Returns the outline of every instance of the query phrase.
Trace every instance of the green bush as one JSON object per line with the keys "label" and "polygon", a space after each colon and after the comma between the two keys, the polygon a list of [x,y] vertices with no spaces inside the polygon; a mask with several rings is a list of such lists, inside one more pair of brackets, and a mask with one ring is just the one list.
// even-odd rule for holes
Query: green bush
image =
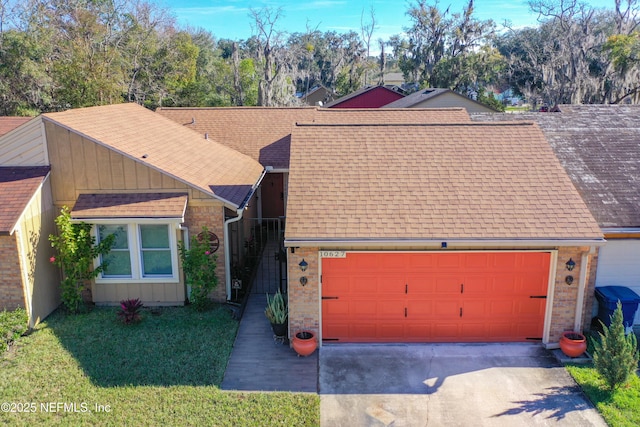
{"label": "green bush", "polygon": [[104,269],[104,264],[94,268],[94,260],[100,256],[108,254],[115,241],[115,235],[109,235],[96,245],[96,238],[91,234],[92,225],[83,222],[77,223],[72,223],[69,208],[64,206],[60,214],[55,220],[60,235],[50,235],[49,239],[53,248],[57,250],[57,256],[51,257],[50,261],[62,269],[64,277],[61,284],[61,299],[66,308],[72,313],[76,313],[79,309],[82,302],[82,291],[86,282],[98,276]]}
{"label": "green bush", "polygon": [[611,317],[611,323],[609,327],[603,324],[603,333],[600,333],[600,341],[594,340],[594,345],[595,351],[593,359],[595,368],[602,377],[611,391],[620,385],[626,383],[630,376],[635,374],[638,365],[639,355],[637,347],[637,340],[634,334],[625,335],[625,329],[623,323],[622,304],[618,301],[616,310]]}
{"label": "green bush", "polygon": [[0,314],[0,353],[4,352],[10,344],[27,331],[28,327],[28,317],[26,311],[21,308],[15,309],[17,310],[9,311],[3,310]]}
{"label": "green bush", "polygon": [[216,274],[217,261],[217,257],[212,250],[211,234],[205,226],[200,234],[191,237],[189,247],[182,242],[178,242],[178,247],[186,282],[191,288],[189,299],[198,311],[202,311],[208,308],[211,302],[209,298],[209,293],[218,285],[218,278]]}

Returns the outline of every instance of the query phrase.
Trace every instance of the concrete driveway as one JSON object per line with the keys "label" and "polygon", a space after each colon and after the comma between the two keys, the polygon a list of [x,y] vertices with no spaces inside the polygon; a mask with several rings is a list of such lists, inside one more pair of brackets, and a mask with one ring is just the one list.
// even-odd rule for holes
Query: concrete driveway
{"label": "concrete driveway", "polygon": [[319,360],[319,389],[321,397],[321,426],[364,426],[530,426],[607,426],[604,421],[568,374],[549,352],[534,344],[491,344],[326,345],[321,348]]}

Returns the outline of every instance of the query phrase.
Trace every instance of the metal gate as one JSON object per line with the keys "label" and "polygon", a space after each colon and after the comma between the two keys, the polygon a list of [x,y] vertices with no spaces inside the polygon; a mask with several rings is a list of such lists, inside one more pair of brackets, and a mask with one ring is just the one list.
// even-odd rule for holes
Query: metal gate
{"label": "metal gate", "polygon": [[259,219],[255,218],[245,218],[239,223],[235,223],[232,232],[233,277],[242,279],[243,294],[249,291],[253,293],[274,293],[278,290],[286,294],[286,253],[284,249],[284,218]]}

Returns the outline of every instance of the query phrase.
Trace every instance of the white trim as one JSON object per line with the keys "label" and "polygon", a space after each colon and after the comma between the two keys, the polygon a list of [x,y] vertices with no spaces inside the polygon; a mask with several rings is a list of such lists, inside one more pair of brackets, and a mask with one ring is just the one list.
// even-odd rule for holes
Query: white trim
{"label": "white trim", "polygon": [[549,342],[553,310],[555,287],[555,279],[557,271],[558,253],[557,249],[550,252],[551,254],[547,294],[545,312],[544,324],[543,329],[542,344],[546,346]]}
{"label": "white trim", "polygon": [[584,296],[586,292],[587,286],[586,278],[587,276],[588,258],[590,253],[594,252],[594,248],[592,247],[589,252],[583,252],[581,256],[581,265],[578,286],[579,284],[576,306],[574,322],[574,328],[573,330],[581,333],[582,331],[583,308],[584,300]]}
{"label": "white trim", "polygon": [[171,218],[141,218],[121,217],[106,218],[72,218],[71,223],[78,223],[82,222],[90,224],[103,224],[107,225],[112,224],[124,224],[122,223],[130,224],[134,223],[139,224],[151,224],[155,223],[168,224],[180,224],[184,222],[184,218],[169,217]]}
{"label": "white trim", "polygon": [[511,240],[484,239],[464,240],[453,240],[444,238],[442,239],[417,239],[395,240],[376,239],[366,240],[307,240],[285,239],[284,243],[285,247],[314,247],[332,249],[344,249],[345,247],[358,248],[373,246],[384,246],[403,247],[422,246],[441,249],[442,243],[447,243],[447,249],[452,250],[458,248],[465,248],[474,247],[491,249],[503,247],[512,248],[521,246],[531,248],[544,248],[566,246],[602,246],[606,244],[606,239],[585,239],[581,240],[543,239],[537,240],[533,239]]}
{"label": "white trim", "polygon": [[45,163],[46,165],[50,165],[50,162],[48,152],[48,141],[46,135],[46,128],[43,120],[40,117],[41,137],[43,144],[44,157]]}
{"label": "white trim", "polygon": [[[172,275],[156,275],[145,277],[142,271],[142,261],[141,238],[139,230],[139,225],[147,225],[151,224],[158,225],[158,221],[152,221],[132,222],[126,223],[122,221],[116,224],[126,225],[131,267],[131,277],[103,277],[99,274],[95,279],[95,284],[125,284],[148,283],[180,283],[176,233],[180,228],[180,224],[163,223],[167,228],[169,240],[169,248],[171,253]],[[105,223],[92,223],[92,234],[98,240],[98,231],[95,225],[108,224],[114,224],[113,222]],[[101,261],[97,258],[94,262],[94,267],[98,267]]]}
{"label": "white trim", "polygon": [[640,227],[613,227],[609,228],[603,227],[601,228],[603,232],[603,233],[607,234],[626,233],[640,233]]}

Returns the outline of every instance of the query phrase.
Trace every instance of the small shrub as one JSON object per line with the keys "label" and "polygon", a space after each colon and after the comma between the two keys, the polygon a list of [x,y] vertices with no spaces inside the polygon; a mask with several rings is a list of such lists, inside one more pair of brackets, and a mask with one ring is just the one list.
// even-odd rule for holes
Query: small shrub
{"label": "small shrub", "polygon": [[103,265],[94,268],[94,260],[100,256],[108,254],[115,241],[115,236],[111,235],[96,245],[96,239],[91,233],[92,225],[83,222],[79,223],[72,223],[69,208],[64,206],[55,221],[59,231],[59,235],[50,235],[49,239],[53,248],[57,250],[58,255],[50,258],[50,261],[62,269],[64,278],[61,283],[61,300],[70,313],[78,313],[82,300],[82,292],[86,282],[98,276],[104,269]]}
{"label": "small shrub", "polygon": [[128,324],[139,322],[141,319],[140,315],[140,311],[143,306],[142,302],[138,298],[125,300],[120,301],[120,311],[118,311],[118,316],[123,323]]}
{"label": "small shrub", "polygon": [[216,274],[217,260],[217,256],[212,253],[212,244],[207,227],[202,227],[201,239],[197,235],[191,236],[189,249],[183,242],[178,242],[178,247],[186,282],[191,288],[189,299],[198,311],[202,311],[209,307],[210,303],[209,296],[210,292],[217,286],[218,278]]}
{"label": "small shrub", "polygon": [[273,324],[282,324],[286,323],[288,315],[286,303],[284,298],[279,290],[270,298],[269,294],[266,295],[267,302],[267,306],[265,310],[265,314],[269,321]]}
{"label": "small shrub", "polygon": [[594,366],[598,372],[602,377],[611,391],[620,385],[626,383],[629,377],[635,374],[638,365],[639,355],[637,347],[637,340],[634,334],[625,335],[625,329],[623,323],[622,304],[618,301],[617,307],[611,318],[611,323],[609,327],[603,324],[603,331],[600,335],[600,340],[594,340]]}
{"label": "small shrub", "polygon": [[19,307],[18,309],[11,311],[4,310],[0,312],[0,353],[4,352],[8,347],[12,343],[28,330],[28,317],[26,311]]}

